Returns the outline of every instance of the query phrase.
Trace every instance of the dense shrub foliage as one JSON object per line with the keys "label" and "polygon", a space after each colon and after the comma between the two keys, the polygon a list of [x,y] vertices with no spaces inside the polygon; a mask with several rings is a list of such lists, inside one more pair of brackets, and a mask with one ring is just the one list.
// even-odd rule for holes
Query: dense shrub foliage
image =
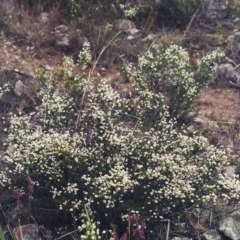
{"label": "dense shrub foliage", "polygon": [[[83,51],[79,54],[78,73],[73,75],[73,61],[69,58],[65,58],[62,68],[54,73],[37,72],[43,86],[38,94],[42,102],[33,113],[12,116],[8,130],[7,149],[4,158],[10,170],[1,172],[1,184],[22,189],[21,194],[29,194],[29,189],[12,176],[31,177],[35,189],[50,197],[55,206],[55,210],[69,213],[82,234],[88,239],[90,233],[85,228],[91,228],[91,234],[98,235],[93,221],[85,221],[91,217],[100,222],[100,229],[106,228],[120,219],[125,220],[130,213],[140,215],[147,223],[147,228],[155,220],[168,216],[172,211],[184,209],[198,202],[215,202],[219,196],[226,200],[239,198],[240,186],[238,178],[227,178],[222,172],[223,166],[227,164],[227,157],[226,153],[211,146],[206,138],[198,135],[189,127],[176,127],[176,120],[191,109],[191,104],[197,93],[211,77],[213,65],[222,54],[215,52],[200,60],[198,70],[193,72],[184,54],[184,50],[174,45],[167,48],[165,52],[154,55],[149,51],[141,54],[137,66],[127,63],[124,70],[133,88],[123,97],[112,87],[107,79],[100,79],[97,85],[92,76],[82,71],[83,59],[90,60],[89,44],[85,44]],[[92,210],[86,211],[86,204],[90,204]],[[35,198],[34,191],[31,191],[31,198]]]}
{"label": "dense shrub foliage", "polygon": [[148,0],[136,0],[132,1],[120,0],[121,1],[113,0],[112,1],[106,0],[98,0],[100,1],[92,0],[85,1],[77,0],[55,0],[51,1],[45,0],[16,0],[17,3],[27,9],[30,8],[34,8],[41,11],[47,11],[52,8],[58,6],[62,11],[67,13],[65,17],[69,17],[69,13],[75,18],[74,22],[82,21],[86,21],[86,16],[88,20],[92,18],[92,15],[112,19],[116,20],[118,18],[122,17],[133,18],[137,18],[139,22],[143,22],[143,19],[141,19],[144,15],[146,17],[145,21],[147,21],[147,17],[143,14],[138,14],[142,12],[146,13],[149,12],[149,9],[152,9],[151,14],[158,13],[158,21],[167,25],[167,24],[183,26],[189,23],[190,20],[197,8],[201,3],[201,0],[165,0],[161,1],[157,0],[152,1]]}
{"label": "dense shrub foliage", "polygon": [[163,0],[161,8],[159,10],[158,19],[166,24],[169,24],[177,26],[184,26],[188,24],[190,22],[191,18],[199,6],[202,2],[201,0]]}
{"label": "dense shrub foliage", "polygon": [[125,70],[129,78],[133,77],[138,82],[138,87],[144,90],[154,92],[160,92],[165,95],[164,101],[167,105],[170,118],[175,118],[181,121],[189,114],[189,112],[193,107],[193,101],[196,97],[196,94],[205,86],[212,77],[214,62],[217,62],[222,55],[222,53],[215,52],[202,58],[198,64],[198,70],[194,72],[191,65],[189,63],[189,57],[187,52],[179,46],[172,45],[162,54],[153,54],[150,50],[140,55],[138,61],[138,65],[136,66],[130,63],[125,64]]}

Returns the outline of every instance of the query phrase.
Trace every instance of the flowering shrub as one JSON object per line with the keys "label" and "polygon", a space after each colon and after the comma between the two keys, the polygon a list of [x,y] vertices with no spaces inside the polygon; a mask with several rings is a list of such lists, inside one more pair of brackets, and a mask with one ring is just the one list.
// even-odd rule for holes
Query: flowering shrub
{"label": "flowering shrub", "polygon": [[124,16],[127,17],[132,18],[130,17],[135,17],[139,11],[139,6],[135,5],[133,7],[129,7],[128,5],[119,4],[121,5],[119,5],[122,11],[124,12]]}
{"label": "flowering shrub", "polygon": [[[50,196],[55,203],[56,209],[70,213],[80,230],[86,229],[81,221],[87,203],[91,203],[92,213],[100,222],[100,228],[104,228],[107,222],[113,222],[121,216],[124,220],[130,213],[141,216],[148,224],[153,221],[164,217],[176,209],[180,210],[200,201],[216,201],[219,196],[226,200],[239,198],[240,190],[240,184],[237,178],[230,179],[223,175],[221,171],[222,167],[227,164],[227,154],[210,145],[207,139],[198,135],[190,128],[177,128],[175,119],[191,108],[191,104],[198,91],[206,84],[211,75],[211,65],[219,55],[215,53],[204,58],[200,62],[198,71],[193,73],[188,62],[181,57],[182,49],[176,46],[170,46],[163,54],[155,57],[148,52],[141,55],[137,67],[127,63],[125,70],[132,79],[135,93],[129,92],[128,97],[121,97],[117,91],[113,89],[107,79],[102,79],[99,83],[94,85],[91,78],[83,77],[84,83],[89,80],[88,85],[84,84],[84,95],[83,88],[79,89],[82,104],[78,104],[79,98],[71,98],[71,88],[64,89],[64,84],[54,81],[54,74],[49,80],[49,84],[44,84],[40,93],[42,100],[37,112],[26,115],[11,117],[8,138],[8,146],[4,158],[8,164],[11,174],[17,174],[26,177],[30,177],[36,188],[41,189]],[[14,185],[7,172],[1,171],[1,185]],[[66,67],[65,77],[72,77],[74,85],[74,76],[68,71],[72,67],[65,63]],[[86,227],[93,229],[86,236],[96,233],[92,223]],[[34,199],[34,191],[30,196]],[[81,81],[81,74],[77,80]],[[202,82],[197,77],[201,78]]]}
{"label": "flowering shrub", "polygon": [[212,77],[213,69],[214,64],[224,55],[223,52],[215,51],[199,60],[198,66],[199,64],[198,70],[194,72],[189,62],[188,52],[176,45],[172,45],[162,54],[154,55],[150,50],[140,55],[138,61],[137,67],[130,63],[125,64],[125,70],[129,78],[134,78],[137,82],[139,87],[143,90],[154,93],[159,91],[164,94],[165,98],[164,100],[169,109],[170,118],[176,118],[181,121],[189,114],[189,111],[193,109],[193,102],[196,97],[196,95],[209,81]]}
{"label": "flowering shrub", "polygon": [[8,83],[4,83],[6,84],[2,84],[4,85],[0,87],[0,98],[7,92],[9,92],[9,84]]}

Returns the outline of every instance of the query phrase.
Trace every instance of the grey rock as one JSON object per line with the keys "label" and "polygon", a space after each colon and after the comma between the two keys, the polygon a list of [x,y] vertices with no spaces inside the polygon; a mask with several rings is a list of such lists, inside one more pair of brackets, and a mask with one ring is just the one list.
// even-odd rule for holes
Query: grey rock
{"label": "grey rock", "polygon": [[228,49],[232,49],[233,48],[235,44],[237,44],[240,38],[240,32],[238,32],[240,31],[236,32],[232,35],[230,35],[227,39],[227,47]]}
{"label": "grey rock", "polygon": [[64,25],[60,25],[56,27],[54,32],[56,40],[57,46],[69,46],[70,42],[68,31],[68,27]]}
{"label": "grey rock", "polygon": [[148,41],[152,41],[156,39],[157,38],[161,38],[161,35],[159,34],[150,33],[143,39],[141,40],[145,42]]}
{"label": "grey rock", "polygon": [[136,29],[136,27],[135,23],[129,20],[125,19],[120,19],[119,21],[118,19],[117,25],[119,29],[119,30],[126,31],[130,30],[131,29]]}
{"label": "grey rock", "polygon": [[20,80],[18,80],[15,85],[14,92],[17,96],[19,96],[23,95],[26,89],[26,87],[24,83]]}
{"label": "grey rock", "polygon": [[226,6],[219,1],[212,0],[208,0],[203,2],[203,6],[204,14],[207,19],[211,21],[211,20],[215,20],[224,19],[225,16],[226,18],[227,12]]}
{"label": "grey rock", "polygon": [[42,23],[46,24],[49,20],[49,13],[44,12],[40,14],[39,21]]}
{"label": "grey rock", "polygon": [[57,45],[60,46],[69,46],[69,36],[67,35],[58,35],[57,38]]}
{"label": "grey rock", "polygon": [[206,123],[206,121],[199,117],[195,117],[193,121],[194,121],[194,123],[204,126]]}
{"label": "grey rock", "polygon": [[234,19],[233,22],[236,23],[240,22],[240,17],[239,19],[238,17]]}
{"label": "grey rock", "polygon": [[131,41],[129,40],[134,40],[136,37],[132,35],[129,35],[127,38],[127,40]]}
{"label": "grey rock", "polygon": [[[39,229],[37,225],[35,224],[27,224],[29,225],[25,225],[15,228],[14,227],[13,234],[16,240],[39,240],[41,239],[39,235]],[[21,237],[22,235],[23,237],[23,238]]]}
{"label": "grey rock", "polygon": [[65,25],[59,25],[55,27],[55,32],[58,31],[62,33],[64,33],[68,32],[68,27]]}
{"label": "grey rock", "polygon": [[131,28],[131,29],[126,30],[126,34],[127,33],[131,35],[135,35],[141,31],[135,28]]}
{"label": "grey rock", "polygon": [[227,38],[227,42],[226,51],[227,55],[231,57],[232,58],[236,59],[236,56],[239,56],[240,46],[240,34],[239,30],[237,31],[236,31],[231,35]]}
{"label": "grey rock", "polygon": [[220,240],[222,239],[218,232],[216,230],[212,229],[213,230],[210,230],[206,232],[203,234],[204,240]]}
{"label": "grey rock", "polygon": [[54,69],[55,68],[48,65],[45,65],[45,69],[48,71],[53,71]]}
{"label": "grey rock", "polygon": [[216,76],[216,80],[219,84],[228,85],[238,84],[240,79],[239,75],[236,71],[232,64],[228,63],[224,64],[222,64],[215,68]]}
{"label": "grey rock", "polygon": [[225,218],[224,218],[221,223],[219,229],[225,236],[231,238],[233,240],[239,240],[240,238],[240,218],[236,218],[235,216],[229,216]]}
{"label": "grey rock", "polygon": [[239,220],[240,222],[240,211],[238,210],[233,211],[230,215],[232,217],[236,220]]}

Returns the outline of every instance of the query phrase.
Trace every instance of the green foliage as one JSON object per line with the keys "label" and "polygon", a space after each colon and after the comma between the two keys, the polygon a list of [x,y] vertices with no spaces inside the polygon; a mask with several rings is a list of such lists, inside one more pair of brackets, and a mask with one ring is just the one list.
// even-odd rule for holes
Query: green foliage
{"label": "green foliage", "polygon": [[199,62],[198,70],[194,71],[189,63],[189,57],[187,52],[179,46],[171,45],[163,54],[159,53],[153,54],[150,50],[141,54],[139,57],[137,66],[130,63],[125,63],[125,69],[126,73],[129,78],[135,78],[142,90],[148,91],[156,93],[161,92],[164,96],[164,102],[169,108],[170,119],[177,119],[177,121],[183,123],[189,114],[189,112],[194,110],[194,106],[193,103],[197,94],[202,88],[206,86],[209,81],[212,77],[212,70],[215,63],[219,61],[223,54],[219,52],[214,52],[201,59]]}
{"label": "green foliage", "polygon": [[94,220],[92,211],[91,210],[90,206],[90,202],[84,205],[84,210],[85,210],[83,214],[82,213],[82,217],[85,217],[85,220],[81,227],[78,229],[84,233],[81,235],[81,239],[91,240],[94,239],[94,240],[101,239],[100,233],[98,228]]}
{"label": "green foliage", "polygon": [[0,240],[6,240],[3,230],[0,224]]}
{"label": "green foliage", "polygon": [[[87,218],[88,227],[92,234],[94,219],[100,221],[100,230],[109,228],[109,224],[127,220],[129,213],[140,215],[150,229],[156,220],[169,216],[171,211],[184,209],[199,201],[208,202],[215,202],[219,196],[226,200],[239,198],[240,192],[240,181],[236,178],[229,179],[221,173],[222,167],[227,164],[227,154],[211,146],[207,139],[198,135],[190,128],[176,128],[176,121],[184,112],[191,109],[191,104],[197,93],[206,83],[211,75],[212,64],[221,54],[213,53],[200,60],[198,72],[194,72],[184,56],[182,49],[174,45],[168,48],[165,52],[154,57],[151,52],[141,54],[137,67],[127,63],[125,68],[133,87],[126,96],[121,96],[110,84],[107,79],[101,79],[98,84],[94,84],[93,75],[83,72],[79,65],[79,73],[73,75],[73,60],[65,58],[63,65],[59,70],[59,74],[43,73],[39,74],[41,81],[45,83],[39,93],[42,98],[41,104],[36,108],[36,112],[19,116],[12,116],[7,138],[8,148],[4,156],[12,175],[30,176],[37,190],[44,190],[55,204],[55,210],[72,216],[75,227],[84,234],[84,223]],[[1,184],[14,187],[15,183],[9,176],[8,170],[1,172]],[[89,60],[90,48],[86,43],[86,48],[79,56],[86,56]],[[91,215],[89,215],[90,208],[85,208],[91,199]],[[84,64],[79,60],[80,66]],[[176,96],[172,97],[173,92]]]}

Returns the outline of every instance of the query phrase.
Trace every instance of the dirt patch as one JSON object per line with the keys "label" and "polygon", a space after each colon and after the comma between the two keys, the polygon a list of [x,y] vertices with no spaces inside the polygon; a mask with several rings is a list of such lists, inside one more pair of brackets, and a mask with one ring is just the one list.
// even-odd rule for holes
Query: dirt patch
{"label": "dirt patch", "polygon": [[206,118],[212,121],[216,121],[220,123],[225,122],[229,124],[234,123],[239,113],[240,109],[240,94],[239,90],[232,88],[225,88],[221,89],[217,88],[207,87],[201,91],[199,95],[199,99],[201,104],[201,108],[199,112],[199,117]]}
{"label": "dirt patch", "polygon": [[7,40],[9,41],[4,41],[1,47],[0,52],[0,59],[1,69],[4,70],[15,70],[19,71],[24,74],[31,76],[33,76],[35,71],[40,68],[53,69],[62,63],[62,57],[63,57],[62,53],[55,51],[48,55],[45,54],[44,58],[41,57],[41,53],[37,52],[36,54],[34,47],[24,44],[20,45],[16,45],[14,40]]}
{"label": "dirt patch", "polygon": [[207,133],[213,139],[213,143],[220,147],[225,148],[230,148],[236,155],[239,151],[239,144],[240,134],[239,130],[240,108],[240,90],[233,88],[223,88],[207,87],[200,92],[199,97],[200,110],[199,111],[198,118],[202,120],[202,124],[196,124],[198,130],[206,134]]}

